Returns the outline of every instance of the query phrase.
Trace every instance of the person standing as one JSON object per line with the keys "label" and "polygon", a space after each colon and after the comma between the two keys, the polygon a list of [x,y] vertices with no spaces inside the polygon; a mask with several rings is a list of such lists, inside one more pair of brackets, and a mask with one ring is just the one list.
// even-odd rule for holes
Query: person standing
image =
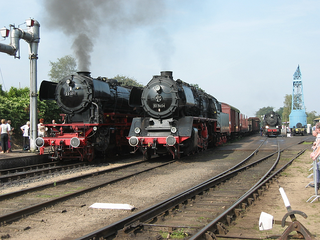
{"label": "person standing", "polygon": [[1,153],[5,153],[5,152],[9,153],[8,146],[8,135],[9,137],[8,124],[7,126],[6,121],[7,120],[3,119],[2,118],[0,127],[1,137],[1,141],[2,149]]}
{"label": "person standing", "polygon": [[20,128],[23,133],[23,150],[29,150],[30,146],[29,145],[30,127],[30,123],[29,120],[26,124],[21,127]]}
{"label": "person standing", "polygon": [[40,120],[39,118],[38,129],[38,137],[44,137],[45,135],[45,131],[44,120],[42,117]]}
{"label": "person standing", "polygon": [[12,145],[12,136],[14,128],[11,127],[11,120],[7,120],[8,130],[9,134],[8,139],[8,151],[11,152],[13,151],[11,149]]}

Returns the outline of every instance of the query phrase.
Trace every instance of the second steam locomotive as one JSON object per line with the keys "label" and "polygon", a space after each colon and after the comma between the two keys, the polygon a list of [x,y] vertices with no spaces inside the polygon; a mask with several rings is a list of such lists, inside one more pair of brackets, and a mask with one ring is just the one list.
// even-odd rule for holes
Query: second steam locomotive
{"label": "second steam locomotive", "polygon": [[59,124],[54,123],[44,125],[47,129],[46,136],[36,138],[36,144],[40,149],[40,153],[43,153],[43,149],[50,146],[52,154],[51,158],[60,160],[71,159],[75,159],[92,161],[96,151],[105,153],[107,149],[114,148],[121,152],[123,147],[130,147],[124,137],[128,134],[133,117],[136,116],[134,110],[128,104],[131,88],[119,86],[118,82],[113,79],[107,79],[102,77],[92,78],[89,72],[80,72],[77,74],[68,76],[57,82],[42,81],[40,88],[40,100],[55,100],[62,112],[63,123]]}
{"label": "second steam locomotive", "polygon": [[277,136],[281,134],[281,124],[282,124],[280,115],[277,113],[273,111],[269,112],[270,113],[265,114],[264,119],[262,124],[263,130],[264,135],[269,137],[272,136]]}
{"label": "second steam locomotive", "polygon": [[141,150],[145,159],[149,159],[154,154],[162,155],[168,152],[172,154],[173,158],[180,158],[181,154],[189,154],[197,151],[206,149],[210,146],[214,146],[224,143],[230,138],[251,132],[255,132],[259,131],[259,118],[247,118],[237,109],[225,103],[220,103],[217,99],[201,90],[194,87],[180,80],[174,80],[171,71],[164,71],[158,76],[154,76],[150,81],[143,89],[137,88],[133,88],[130,94],[129,106],[130,105],[141,110],[142,116],[133,119],[128,138],[129,144],[137,149]]}

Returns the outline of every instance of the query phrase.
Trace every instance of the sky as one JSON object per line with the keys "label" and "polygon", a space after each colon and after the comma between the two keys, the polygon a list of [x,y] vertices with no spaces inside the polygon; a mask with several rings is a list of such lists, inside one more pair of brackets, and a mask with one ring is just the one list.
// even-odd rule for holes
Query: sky
{"label": "sky", "polygon": [[[304,101],[307,112],[315,111],[320,114],[315,87],[319,81],[318,68],[320,64],[320,0],[271,0],[267,1],[237,0],[82,0],[16,0],[14,5],[8,1],[0,0],[0,27],[8,27],[12,24],[26,31],[25,19],[32,18],[40,22],[40,39],[37,66],[37,80],[38,90],[42,80],[49,80],[50,62],[54,62],[68,54],[79,60],[74,42],[80,32],[89,37],[88,49],[79,52],[89,51],[85,58],[88,62],[84,70],[89,70],[92,77],[104,76],[110,78],[119,75],[133,78],[145,86],[151,79],[153,75],[159,75],[161,71],[173,71],[173,77],[191,84],[195,84],[216,98],[237,108],[245,115],[253,117],[260,108],[272,106],[276,110],[282,107],[286,94],[292,94],[293,75],[299,64],[302,76]],[[30,66],[28,44],[25,40],[20,40],[20,60],[5,53],[0,53],[0,83],[6,92],[12,87],[30,87]],[[1,44],[10,44],[10,38],[0,39]]]}

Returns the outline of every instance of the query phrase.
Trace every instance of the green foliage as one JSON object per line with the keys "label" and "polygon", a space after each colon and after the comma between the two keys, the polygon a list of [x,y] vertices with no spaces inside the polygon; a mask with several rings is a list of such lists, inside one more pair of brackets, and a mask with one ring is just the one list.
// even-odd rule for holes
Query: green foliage
{"label": "green foliage", "polygon": [[[30,91],[28,87],[20,89],[14,88],[16,87],[11,87],[9,91],[7,92],[0,90],[3,94],[0,95],[0,118],[9,119],[12,121],[12,128],[18,129],[27,122],[30,118]],[[46,123],[50,123],[52,119],[59,119],[59,110],[56,105],[54,101],[39,101],[39,98],[37,103],[38,111],[38,118],[44,118]]]}
{"label": "green foliage", "polygon": [[273,111],[274,107],[273,107],[267,106],[269,107],[264,107],[259,109],[256,113],[255,116],[257,117],[262,121],[264,117],[264,115],[270,112],[271,111]]}
{"label": "green foliage", "polygon": [[318,116],[316,111],[312,111],[310,112],[306,112],[307,116],[307,123],[313,125],[314,123],[314,119],[319,118],[320,116],[319,114]]}
{"label": "green foliage", "polygon": [[50,60],[51,69],[49,72],[50,81],[57,82],[67,75],[71,75],[76,73],[78,71],[76,70],[77,66],[76,61],[72,56],[68,55],[67,56],[60,58],[58,58],[57,62],[51,62]]}
{"label": "green foliage", "polygon": [[191,86],[198,90],[205,92],[204,90],[200,88],[198,84],[190,84],[190,86]]}
{"label": "green foliage", "polygon": [[119,82],[121,86],[128,86],[143,87],[143,85],[139,83],[135,79],[120,75],[117,75],[113,78],[115,79]]}
{"label": "green foliage", "polygon": [[283,103],[284,105],[282,115],[282,122],[289,122],[289,116],[291,112],[292,104],[292,95],[290,94],[286,94],[285,97],[285,99]]}
{"label": "green foliage", "polygon": [[[290,94],[286,94],[285,97],[283,104],[285,104],[280,109],[276,111],[281,117],[282,122],[289,122],[289,116],[291,112],[292,106],[292,95]],[[314,123],[314,119],[320,117],[320,116],[319,114],[318,116],[316,111],[312,111],[310,112],[306,112],[307,116],[307,123],[313,125]],[[270,111],[274,108],[270,107],[263,107],[265,108],[260,108],[256,113],[256,117],[259,117],[261,121],[262,119],[260,117],[269,111]]]}
{"label": "green foliage", "polygon": [[38,119],[42,118],[44,119],[44,123],[51,123],[52,119],[58,120],[60,116],[58,115],[62,112],[61,111],[58,107],[55,101],[46,100],[40,101],[38,98]]}
{"label": "green foliage", "polygon": [[138,81],[133,78],[131,78],[124,76],[118,74],[118,75],[113,78],[114,79],[115,79],[119,82],[121,86],[125,86],[132,87],[132,86],[137,87],[143,87],[143,85],[139,83],[138,82]]}
{"label": "green foliage", "polygon": [[7,93],[6,92],[2,90],[2,85],[0,83],[0,96],[6,96]]}

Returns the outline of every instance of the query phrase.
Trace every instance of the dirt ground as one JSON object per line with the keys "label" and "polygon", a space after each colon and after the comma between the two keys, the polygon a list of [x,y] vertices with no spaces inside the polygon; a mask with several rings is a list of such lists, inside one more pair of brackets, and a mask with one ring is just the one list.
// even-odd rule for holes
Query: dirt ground
{"label": "dirt ground", "polygon": [[[278,225],[274,225],[273,230],[263,231],[259,231],[258,220],[262,211],[273,215],[275,220],[281,220],[287,212],[278,189],[279,185],[284,188],[290,202],[292,209],[301,211],[308,215],[308,219],[304,219],[301,215],[296,215],[297,219],[313,234],[317,235],[316,239],[320,239],[320,230],[318,226],[320,222],[320,204],[318,199],[314,203],[306,202],[309,198],[315,194],[314,188],[306,187],[313,178],[306,178],[312,173],[308,170],[312,167],[312,161],[309,156],[312,150],[308,150],[296,160],[293,163],[287,170],[282,173],[277,182],[274,182],[261,198],[248,208],[248,212],[232,226],[229,230],[228,236],[235,237],[232,239],[245,239],[251,237],[257,237],[264,239],[271,235],[281,235],[285,229]],[[202,182],[208,173],[212,163],[208,162],[200,162],[194,163],[190,162],[187,167],[178,170],[173,167],[172,172],[167,170],[167,172],[158,176],[147,176],[136,177],[135,182],[127,182],[123,183],[126,187],[123,192],[119,191],[119,186],[114,186],[108,189],[108,193],[97,196],[93,196],[90,201],[78,199],[81,201],[88,201],[87,207],[97,199],[103,202],[121,202],[133,204],[140,209],[154,203],[166,198],[180,190],[173,187],[169,188],[170,183],[175,182],[177,186],[189,187],[193,186],[197,182]],[[95,220],[97,210],[93,210],[88,208],[70,211],[62,215],[58,214],[53,218],[48,218],[40,213],[32,218],[41,219],[43,221],[33,223],[26,220],[22,222],[22,226],[28,226],[32,227],[28,231],[20,230],[11,234],[10,239],[73,239],[69,236],[77,232],[82,228],[84,233],[94,230],[89,228],[87,223],[81,221],[74,225],[69,221],[77,214],[80,220],[80,216],[85,216],[87,221],[97,228],[102,224],[108,224],[109,215],[119,219],[128,215],[123,211],[115,212],[99,210],[100,220]],[[7,189],[0,189],[0,194],[46,183],[42,181],[28,184]],[[125,163],[125,161],[103,167],[99,167],[99,169],[104,168],[114,167]],[[213,169],[209,171],[213,176],[218,169]],[[195,156],[194,161],[200,160],[203,156]],[[0,236],[4,236],[5,232],[2,232],[0,227]],[[61,176],[55,179],[64,178],[67,176]],[[97,171],[97,169],[93,169],[89,171]],[[291,221],[289,217],[286,221]],[[17,224],[12,224],[14,228]],[[220,166],[228,167],[222,164]],[[70,178],[73,174],[68,175]],[[242,154],[238,152],[234,154]],[[147,183],[144,179],[148,179]],[[53,179],[47,181],[53,181]]]}
{"label": "dirt ground", "polygon": [[[229,228],[228,236],[241,237],[240,239],[252,237],[260,237],[260,239],[267,239],[267,236],[277,235],[281,235],[287,227],[282,228],[281,225],[273,225],[273,230],[259,231],[259,218],[262,211],[272,215],[274,219],[281,221],[285,214],[288,212],[285,206],[279,191],[279,186],[282,186],[289,200],[292,210],[298,210],[303,212],[308,216],[307,219],[298,214],[295,215],[297,220],[312,234],[317,236],[313,239],[320,239],[320,230],[319,226],[320,220],[320,202],[318,197],[312,204],[311,202],[314,198],[307,202],[309,198],[315,195],[315,189],[311,187],[306,187],[313,179],[313,177],[309,178],[308,177],[312,172],[311,168],[313,162],[310,156],[311,150],[306,151],[306,152],[293,162],[291,166],[283,172],[277,182],[274,182],[263,195],[260,200],[256,201],[253,205],[249,207],[248,211],[243,218],[235,222],[235,226]],[[289,216],[286,221],[291,222],[291,218]],[[295,234],[297,232],[292,232],[291,235]],[[320,196],[320,189],[318,195]]]}

